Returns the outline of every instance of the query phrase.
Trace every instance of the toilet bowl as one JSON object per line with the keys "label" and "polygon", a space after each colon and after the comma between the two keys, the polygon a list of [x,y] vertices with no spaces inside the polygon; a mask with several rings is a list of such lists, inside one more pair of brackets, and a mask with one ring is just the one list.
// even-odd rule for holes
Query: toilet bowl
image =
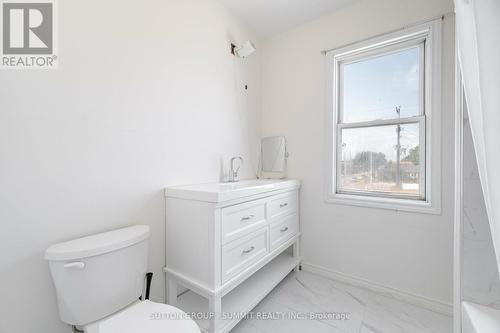
{"label": "toilet bowl", "polygon": [[199,333],[200,331],[196,323],[181,310],[169,305],[144,300],[143,294],[148,256],[148,241],[150,233],[148,226],[138,225],[68,241],[50,246],[45,253],[45,258],[48,262],[56,291],[60,318],[64,322],[88,333]]}

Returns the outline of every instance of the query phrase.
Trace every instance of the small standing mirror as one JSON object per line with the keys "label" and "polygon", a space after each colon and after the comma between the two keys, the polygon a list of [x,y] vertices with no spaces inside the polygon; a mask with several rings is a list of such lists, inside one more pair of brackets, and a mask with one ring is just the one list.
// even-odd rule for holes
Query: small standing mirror
{"label": "small standing mirror", "polygon": [[261,178],[284,178],[286,173],[286,160],[287,156],[286,143],[286,138],[282,136],[277,136],[273,137],[266,137],[261,140]]}

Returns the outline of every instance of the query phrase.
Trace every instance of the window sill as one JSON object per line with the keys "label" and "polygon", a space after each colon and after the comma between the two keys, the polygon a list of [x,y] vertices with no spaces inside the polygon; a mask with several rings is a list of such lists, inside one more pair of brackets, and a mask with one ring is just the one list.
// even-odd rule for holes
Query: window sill
{"label": "window sill", "polygon": [[409,199],[389,198],[347,194],[330,193],[326,195],[325,201],[328,203],[356,206],[389,210],[429,214],[434,214],[438,215],[441,214],[441,207],[428,201],[413,200]]}

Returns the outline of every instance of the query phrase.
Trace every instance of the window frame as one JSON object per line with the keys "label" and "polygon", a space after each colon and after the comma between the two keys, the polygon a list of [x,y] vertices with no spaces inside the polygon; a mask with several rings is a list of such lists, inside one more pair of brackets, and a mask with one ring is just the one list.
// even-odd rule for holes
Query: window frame
{"label": "window frame", "polygon": [[[348,204],[352,205],[396,210],[439,214],[441,210],[441,189],[440,172],[441,160],[440,156],[441,126],[440,116],[441,102],[441,39],[442,19],[436,20],[372,38],[340,48],[325,52],[327,60],[327,144],[326,191],[325,200],[330,203]],[[342,157],[341,142],[342,129],[404,124],[405,123],[418,123],[420,132],[420,145],[421,163],[421,174],[420,185],[424,188],[423,195],[411,196],[393,193],[345,190],[337,190],[341,175],[339,164]],[[419,115],[410,117],[347,123],[341,121],[342,88],[339,83],[341,79],[341,66],[361,60],[366,60],[419,46],[420,50],[420,65],[424,68],[420,72],[420,86],[422,93],[420,99]]]}

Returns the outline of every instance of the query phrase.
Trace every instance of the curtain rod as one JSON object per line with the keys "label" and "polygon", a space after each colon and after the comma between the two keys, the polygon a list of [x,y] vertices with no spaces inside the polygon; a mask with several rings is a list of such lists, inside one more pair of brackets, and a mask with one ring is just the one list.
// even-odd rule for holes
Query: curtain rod
{"label": "curtain rod", "polygon": [[342,45],[332,48],[324,50],[321,51],[321,53],[325,54],[331,51],[339,49],[363,42],[374,38],[381,37],[387,34],[393,33],[408,29],[409,28],[434,21],[439,19],[443,20],[447,17],[454,15],[454,12],[450,12],[437,16],[431,19],[428,19],[416,22],[410,25],[407,25],[401,28],[383,33],[379,34],[350,43]]}

